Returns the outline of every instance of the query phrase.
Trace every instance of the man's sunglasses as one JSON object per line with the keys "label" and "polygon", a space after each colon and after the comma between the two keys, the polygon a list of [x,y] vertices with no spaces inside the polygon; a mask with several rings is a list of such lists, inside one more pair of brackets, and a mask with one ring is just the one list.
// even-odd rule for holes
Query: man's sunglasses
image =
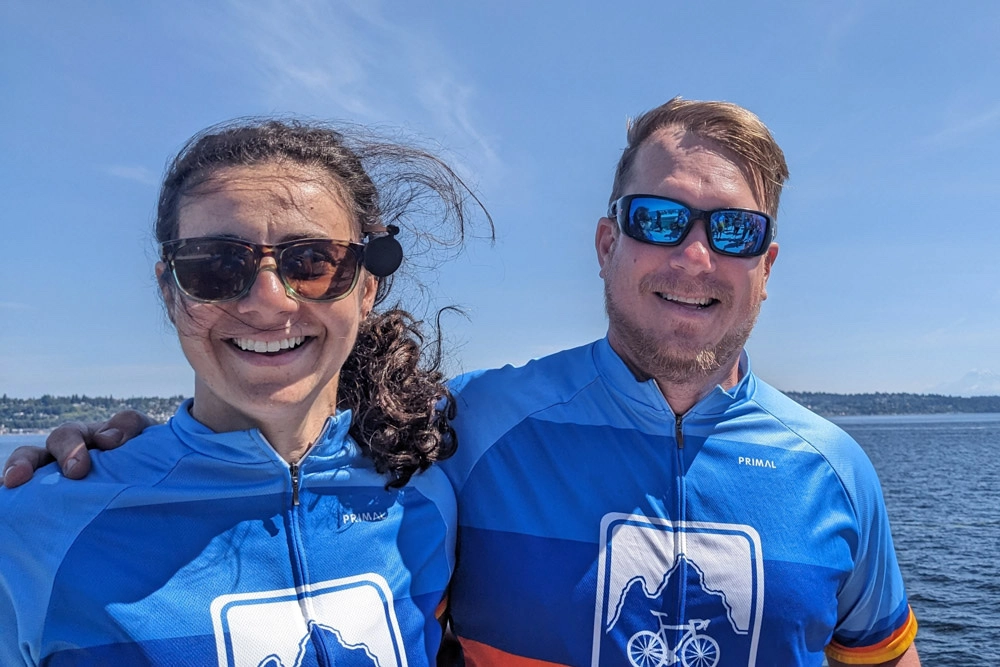
{"label": "man's sunglasses", "polygon": [[716,252],[725,255],[739,257],[754,257],[765,253],[776,233],[776,224],[769,215],[757,211],[735,208],[726,208],[707,211],[696,209],[676,200],[653,195],[633,194],[624,196],[611,203],[608,213],[609,218],[616,219],[621,230],[630,237],[638,241],[655,245],[674,246],[681,244],[698,219],[703,219],[710,247]]}
{"label": "man's sunglasses", "polygon": [[169,267],[177,287],[189,298],[202,302],[223,302],[239,299],[248,293],[257,277],[262,259],[267,256],[273,257],[277,266],[277,273],[289,294],[307,301],[333,301],[345,297],[356,286],[366,247],[359,243],[321,239],[301,239],[273,245],[262,245],[225,237],[200,237],[167,241],[161,245],[163,262]]}

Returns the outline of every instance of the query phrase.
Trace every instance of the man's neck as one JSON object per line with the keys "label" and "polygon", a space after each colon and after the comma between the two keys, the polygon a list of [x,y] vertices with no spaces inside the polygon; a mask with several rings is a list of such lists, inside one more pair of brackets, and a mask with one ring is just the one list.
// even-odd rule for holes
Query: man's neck
{"label": "man's neck", "polygon": [[739,358],[728,368],[724,368],[709,376],[700,378],[689,383],[682,383],[666,381],[653,377],[657,385],[674,414],[678,416],[683,415],[718,386],[728,390],[734,387],[740,381]]}
{"label": "man's neck", "polygon": [[741,378],[739,365],[741,354],[737,355],[730,363],[724,365],[714,372],[707,375],[698,375],[687,380],[678,381],[676,377],[667,379],[652,375],[641,367],[615,340],[613,336],[608,337],[612,348],[624,362],[638,382],[644,382],[652,378],[673,412],[678,416],[683,415],[718,386],[728,390],[737,385]]}

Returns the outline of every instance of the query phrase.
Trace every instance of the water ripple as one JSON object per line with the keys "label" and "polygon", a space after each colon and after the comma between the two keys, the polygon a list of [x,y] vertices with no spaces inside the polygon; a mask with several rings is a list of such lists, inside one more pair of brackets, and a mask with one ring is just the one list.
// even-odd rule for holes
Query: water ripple
{"label": "water ripple", "polygon": [[859,418],[840,424],[862,444],[880,475],[890,518],[892,531],[909,598],[920,625],[917,644],[923,665],[946,667],[1000,666],[1000,587],[997,564],[1000,548],[1000,460],[996,453],[1000,443],[1000,422],[951,420],[943,415],[939,421],[920,423],[881,420],[873,424]]}

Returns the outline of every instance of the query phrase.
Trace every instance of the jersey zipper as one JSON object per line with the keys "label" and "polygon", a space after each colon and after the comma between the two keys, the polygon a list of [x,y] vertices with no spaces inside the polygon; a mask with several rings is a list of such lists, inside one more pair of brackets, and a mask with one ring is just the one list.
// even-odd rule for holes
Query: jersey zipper
{"label": "jersey zipper", "polygon": [[[302,513],[300,506],[300,493],[302,482],[302,463],[305,456],[300,461],[289,464],[289,469],[291,484],[291,504],[286,513],[286,525],[292,580],[296,589],[300,589],[308,582],[306,555],[302,547],[303,537],[301,529]],[[320,664],[326,664],[327,656],[332,655],[323,637],[323,633],[314,633],[312,637]],[[312,619],[312,605],[305,603],[300,597],[300,608],[304,621],[308,624]]]}
{"label": "jersey zipper", "polygon": [[290,466],[291,484],[292,492],[292,507],[299,506],[300,467],[299,463],[292,463]]}
{"label": "jersey zipper", "polygon": [[[686,486],[684,470],[684,453],[683,415],[675,415],[675,436],[677,443],[675,453],[677,489],[677,519],[681,527],[686,521]],[[679,565],[676,575],[680,577],[678,589],[677,610],[678,625],[682,625],[686,620],[687,581],[688,577],[686,556],[687,546],[686,534],[685,530],[679,530],[675,542],[675,561],[684,553],[685,561]],[[674,631],[673,639],[675,643],[680,639],[682,631],[678,629]]]}

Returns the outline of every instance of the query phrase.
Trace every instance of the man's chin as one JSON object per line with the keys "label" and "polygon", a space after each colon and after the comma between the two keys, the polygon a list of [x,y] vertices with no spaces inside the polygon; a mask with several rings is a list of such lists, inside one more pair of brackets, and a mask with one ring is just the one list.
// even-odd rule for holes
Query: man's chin
{"label": "man's chin", "polygon": [[661,381],[678,384],[690,384],[703,382],[718,372],[722,367],[715,350],[703,350],[689,356],[680,356],[672,351],[667,354],[664,350],[659,354],[653,354],[649,361],[649,371],[652,376]]}
{"label": "man's chin", "polygon": [[682,346],[676,339],[656,341],[654,335],[647,332],[619,328],[611,335],[613,347],[632,369],[637,378],[643,380],[653,378],[660,382],[689,385],[708,382],[737,363],[746,338],[739,336],[727,337],[713,346]]}
{"label": "man's chin", "polygon": [[729,330],[718,340],[699,340],[707,333],[702,329],[675,328],[671,331],[658,330],[632,320],[624,309],[619,309],[606,288],[605,303],[609,321],[609,334],[614,348],[630,367],[639,380],[653,378],[662,383],[692,385],[722,381],[720,374],[728,373],[738,362],[739,356],[755,324],[761,301],[756,301],[745,315],[740,325]]}

